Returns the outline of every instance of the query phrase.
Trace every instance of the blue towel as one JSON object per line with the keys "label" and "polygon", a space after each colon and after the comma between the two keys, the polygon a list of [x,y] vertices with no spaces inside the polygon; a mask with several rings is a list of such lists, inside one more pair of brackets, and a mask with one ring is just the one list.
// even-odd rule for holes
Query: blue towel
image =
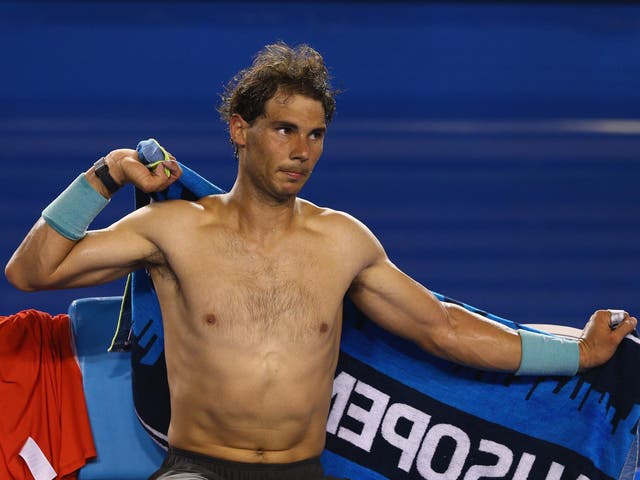
{"label": "blue towel", "polygon": [[[326,463],[337,466],[343,474],[355,479],[468,478],[490,477],[532,479],[605,479],[632,478],[637,462],[636,438],[640,413],[640,381],[635,373],[640,359],[640,346],[637,337],[627,336],[611,361],[601,367],[573,377],[518,377],[509,374],[489,373],[455,365],[427,354],[417,347],[378,328],[352,306],[346,306],[340,358],[334,383],[334,396],[328,421]],[[514,323],[484,312],[479,312],[512,328],[524,328]],[[626,462],[628,477],[620,476]],[[442,300],[458,303],[441,295],[435,294]]]}
{"label": "blue towel", "polygon": [[[170,407],[164,351],[162,318],[159,304],[151,278],[145,270],[139,270],[130,274],[127,279],[117,327],[108,351],[131,351],[131,357],[133,393],[134,405],[144,427],[156,442],[163,446],[167,445],[166,433],[168,429],[170,416]],[[221,189],[181,163],[182,173],[181,178],[164,191],[147,194],[135,188],[135,207],[139,208],[153,201],[160,201],[171,199],[195,200],[208,195],[223,193]],[[145,164],[150,164],[166,159],[166,153],[154,139],[140,141],[136,149],[140,160]]]}
{"label": "blue towel", "polygon": [[[327,444],[323,459],[327,474],[354,479],[450,479],[511,478],[534,480],[584,480],[632,478],[638,461],[635,443],[640,415],[640,382],[634,370],[640,363],[640,346],[637,338],[629,336],[623,342],[612,360],[603,366],[573,377],[517,377],[509,374],[489,373],[455,365],[428,355],[413,344],[381,330],[346,300],[341,351],[334,384],[333,398],[327,424]],[[161,315],[151,280],[143,270],[132,274],[128,280],[113,349],[131,349],[134,404],[143,425],[155,440],[165,445],[170,414],[164,357]],[[192,199],[223,191],[183,165],[183,176],[166,191],[151,196],[153,201],[174,198]],[[450,301],[516,329],[523,327],[515,323],[436,294],[441,300]],[[137,205],[147,201],[138,191]],[[160,159],[152,156],[150,162]]]}

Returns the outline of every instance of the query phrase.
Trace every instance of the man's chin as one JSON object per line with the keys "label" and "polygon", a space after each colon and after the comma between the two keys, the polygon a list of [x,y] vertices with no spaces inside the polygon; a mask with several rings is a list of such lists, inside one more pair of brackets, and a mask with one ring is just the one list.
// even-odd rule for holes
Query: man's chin
{"label": "man's chin", "polygon": [[272,192],[272,197],[278,204],[282,204],[286,203],[292,199],[295,199],[301,191],[301,188],[284,188],[279,190],[276,192]]}
{"label": "man's chin", "polygon": [[302,190],[305,184],[305,182],[297,182],[293,183],[286,184],[282,187],[281,192],[283,195],[288,196],[297,196]]}

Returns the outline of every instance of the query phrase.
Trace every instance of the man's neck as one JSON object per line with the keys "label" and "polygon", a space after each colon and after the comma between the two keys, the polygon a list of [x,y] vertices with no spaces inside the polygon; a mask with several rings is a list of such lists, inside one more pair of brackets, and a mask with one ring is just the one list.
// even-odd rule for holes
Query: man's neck
{"label": "man's neck", "polygon": [[228,205],[234,208],[237,214],[238,228],[243,232],[251,236],[256,235],[260,238],[281,233],[289,229],[294,221],[299,210],[299,206],[295,196],[279,201],[275,199],[238,188],[234,187],[226,196]]}

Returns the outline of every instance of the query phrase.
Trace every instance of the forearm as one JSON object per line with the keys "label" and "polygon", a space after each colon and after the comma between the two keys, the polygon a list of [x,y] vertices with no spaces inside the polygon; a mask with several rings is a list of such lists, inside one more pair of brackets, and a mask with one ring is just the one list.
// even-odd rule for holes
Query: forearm
{"label": "forearm", "polygon": [[64,260],[76,243],[66,238],[54,230],[40,217],[11,257],[5,268],[5,274],[9,282],[17,288],[26,291],[32,291],[44,288],[58,267]]}
{"label": "forearm", "polygon": [[441,347],[451,361],[484,370],[514,372],[519,368],[521,357],[521,342],[519,334],[514,330],[478,314],[472,312],[458,305],[447,303],[442,303],[447,320],[446,325],[446,331],[441,336],[447,343]]}
{"label": "forearm", "polygon": [[444,304],[455,333],[455,343],[460,347],[453,350],[462,354],[456,361],[481,369],[513,372],[519,375],[574,375],[579,369],[588,366],[585,355],[583,342],[573,339],[520,329],[514,330],[456,305]]}
{"label": "forearm", "polygon": [[124,234],[113,235],[107,230],[90,231],[83,239],[76,242],[68,239],[58,233],[40,218],[10,259],[5,269],[5,274],[9,282],[18,289],[26,291],[81,287],[100,284],[119,278],[136,269],[144,266],[144,260],[133,260],[122,247],[122,243],[127,241]]}

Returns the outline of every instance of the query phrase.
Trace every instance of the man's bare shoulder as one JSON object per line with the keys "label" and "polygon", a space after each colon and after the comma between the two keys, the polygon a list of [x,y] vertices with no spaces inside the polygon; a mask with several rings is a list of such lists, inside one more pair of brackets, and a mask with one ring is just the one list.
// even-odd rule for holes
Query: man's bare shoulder
{"label": "man's bare shoulder", "polygon": [[150,215],[157,216],[179,216],[186,215],[188,219],[196,219],[208,213],[213,209],[218,208],[221,204],[220,195],[211,195],[194,201],[179,199],[175,199],[156,202],[151,203],[140,210]]}
{"label": "man's bare shoulder", "polygon": [[345,212],[326,207],[321,207],[305,199],[297,198],[297,204],[298,208],[305,220],[322,222],[327,223],[334,223],[338,226],[349,227],[365,226],[360,222],[356,218]]}
{"label": "man's bare shoulder", "polygon": [[155,202],[136,210],[122,219],[117,225],[156,234],[173,231],[184,231],[202,224],[212,217],[211,211],[218,202],[208,200],[209,196],[196,201],[191,201],[178,199]]}
{"label": "man's bare shoulder", "polygon": [[368,246],[376,250],[380,249],[381,246],[377,239],[368,227],[360,220],[346,212],[325,207],[320,207],[306,200],[298,199],[301,208],[308,222],[313,225],[340,238],[340,241],[349,241],[349,243],[362,247]]}

